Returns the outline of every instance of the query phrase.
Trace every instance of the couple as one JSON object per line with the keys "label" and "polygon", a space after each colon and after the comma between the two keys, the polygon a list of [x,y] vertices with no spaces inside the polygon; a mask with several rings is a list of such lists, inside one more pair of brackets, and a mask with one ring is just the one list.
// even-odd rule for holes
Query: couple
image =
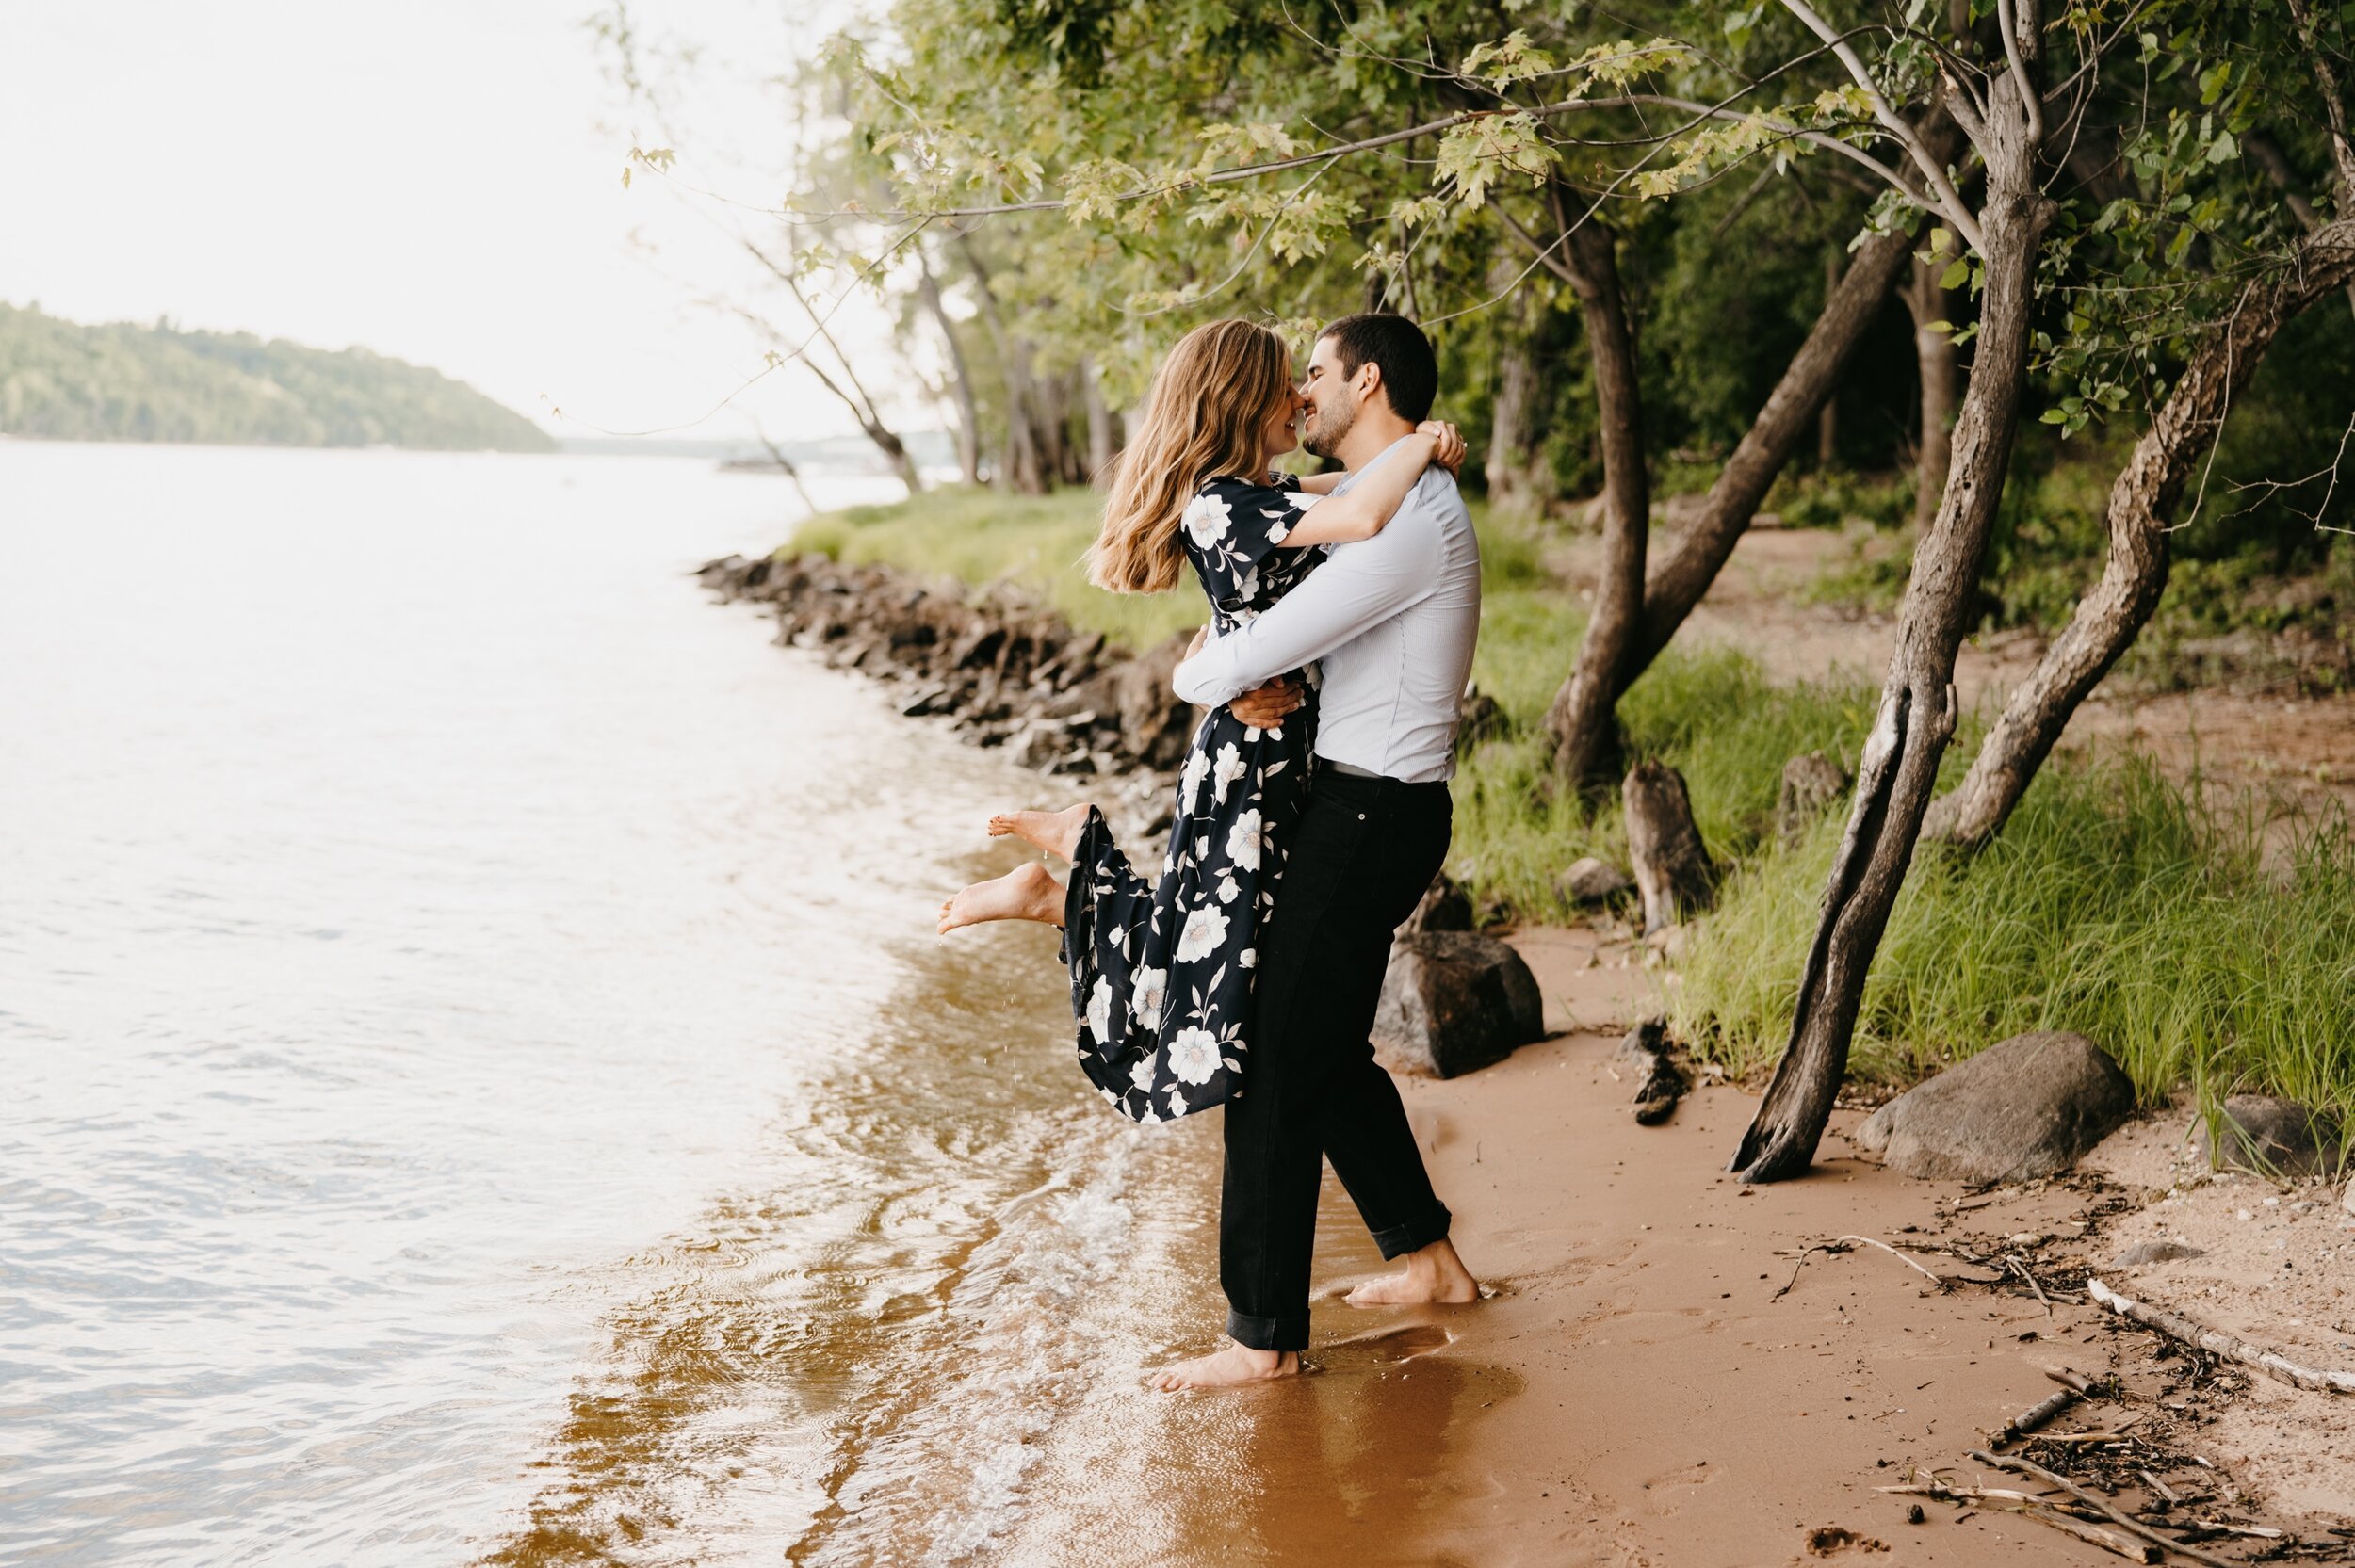
{"label": "couple", "polygon": [[[1226,1104],[1220,1264],[1231,1346],[1156,1373],[1160,1389],[1233,1385],[1296,1374],[1308,1336],[1309,1269],[1323,1162],[1329,1159],[1386,1256],[1407,1266],[1350,1293],[1356,1305],[1471,1301],[1478,1288],[1448,1239],[1450,1213],[1434,1193],[1397,1091],[1369,1043],[1392,937],[1439,870],[1451,837],[1454,737],[1477,632],[1481,587],[1477,541],[1452,477],[1464,450],[1452,427],[1425,422],[1438,380],[1430,342],[1403,316],[1363,314],[1326,327],[1297,389],[1281,339],[1248,321],[1216,321],[1186,335],[1157,372],[1140,429],[1122,458],[1091,560],[1091,580],[1115,592],[1165,591],[1191,560],[1214,614],[1173,678],[1178,695],[1212,710],[1197,729],[1181,777],[1169,851],[1153,881],[1130,867],[1094,805],[1002,815],[991,824],[1072,864],[1067,890],[1037,863],[964,890],[943,906],[940,929],[1014,918],[1063,927],[1083,1071],[1125,1115],[1151,1123]],[[1346,470],[1292,483],[1271,470],[1297,440]]]}

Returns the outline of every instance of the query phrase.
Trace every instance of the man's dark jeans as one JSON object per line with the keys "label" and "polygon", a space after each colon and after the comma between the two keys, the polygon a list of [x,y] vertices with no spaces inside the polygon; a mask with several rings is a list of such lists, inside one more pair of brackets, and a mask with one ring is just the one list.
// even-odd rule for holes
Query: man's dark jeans
{"label": "man's dark jeans", "polygon": [[1307,1344],[1309,1271],[1323,1161],[1329,1159],[1387,1259],[1446,1237],[1451,1216],[1432,1188],[1396,1087],[1374,1059],[1370,1039],[1393,935],[1425,892],[1443,861],[1452,832],[1452,802],[1444,783],[1414,784],[1340,773],[1321,770],[1289,851],[1274,909],[1260,941],[1244,1088],[1226,1107],[1220,1274],[1230,1307],[1226,1333],[1239,1343],[1260,1350],[1299,1350]]}

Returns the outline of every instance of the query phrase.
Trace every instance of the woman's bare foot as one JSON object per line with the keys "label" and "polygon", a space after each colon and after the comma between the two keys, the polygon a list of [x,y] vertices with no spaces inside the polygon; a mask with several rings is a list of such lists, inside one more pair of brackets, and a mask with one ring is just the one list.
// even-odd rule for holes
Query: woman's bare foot
{"label": "woman's bare foot", "polygon": [[1232,1343],[1224,1350],[1173,1365],[1147,1377],[1146,1386],[1165,1393],[1192,1388],[1232,1387],[1298,1375],[1302,1371],[1298,1352],[1261,1350]]}
{"label": "woman's bare foot", "polygon": [[987,828],[990,836],[1017,836],[1043,850],[1067,861],[1072,859],[1092,807],[1086,801],[1060,812],[1024,810],[992,816]]}
{"label": "woman's bare foot", "polygon": [[970,885],[941,905],[938,931],[944,935],[962,927],[997,920],[1027,920],[1061,926],[1065,890],[1042,865],[1028,864],[1002,877]]}
{"label": "woman's bare foot", "polygon": [[1405,1255],[1405,1270],[1366,1282],[1349,1292],[1345,1299],[1350,1305],[1363,1306],[1439,1303],[1468,1303],[1479,1300],[1479,1287],[1447,1238]]}

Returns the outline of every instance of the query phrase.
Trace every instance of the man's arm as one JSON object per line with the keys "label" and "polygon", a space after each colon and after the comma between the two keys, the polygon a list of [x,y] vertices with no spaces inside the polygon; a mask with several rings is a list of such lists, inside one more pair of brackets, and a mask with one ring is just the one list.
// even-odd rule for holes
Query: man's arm
{"label": "man's arm", "polygon": [[1270,610],[1224,637],[1215,637],[1176,669],[1172,684],[1178,695],[1199,705],[1219,706],[1273,677],[1306,665],[1419,601],[1431,590],[1440,560],[1437,521],[1421,509],[1407,508],[1379,536],[1335,549],[1329,559]]}

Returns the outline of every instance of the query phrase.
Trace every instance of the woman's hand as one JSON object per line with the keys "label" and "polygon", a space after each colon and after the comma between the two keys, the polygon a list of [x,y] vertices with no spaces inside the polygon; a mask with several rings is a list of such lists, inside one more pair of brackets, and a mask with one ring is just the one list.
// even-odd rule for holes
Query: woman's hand
{"label": "woman's hand", "polygon": [[1433,437],[1437,443],[1437,447],[1432,461],[1454,477],[1458,477],[1469,448],[1454,423],[1425,419],[1417,428],[1418,434]]}

